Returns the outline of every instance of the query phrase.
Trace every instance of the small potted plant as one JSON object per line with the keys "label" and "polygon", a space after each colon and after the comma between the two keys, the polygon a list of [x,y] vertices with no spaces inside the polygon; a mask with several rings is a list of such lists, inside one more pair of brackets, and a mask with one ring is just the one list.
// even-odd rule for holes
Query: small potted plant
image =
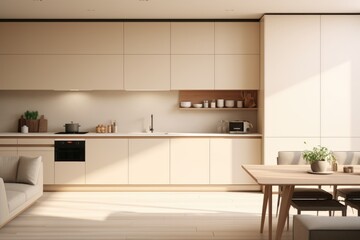
{"label": "small potted plant", "polygon": [[306,150],[302,153],[304,160],[311,165],[311,170],[314,172],[324,172],[327,170],[328,164],[331,161],[335,161],[335,158],[332,152],[325,147],[318,145],[320,146],[315,147],[314,146],[312,150]]}

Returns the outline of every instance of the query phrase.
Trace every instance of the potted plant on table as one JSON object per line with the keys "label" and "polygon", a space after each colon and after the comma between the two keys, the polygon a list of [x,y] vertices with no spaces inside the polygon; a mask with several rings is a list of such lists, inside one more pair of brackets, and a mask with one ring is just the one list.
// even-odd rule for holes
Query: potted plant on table
{"label": "potted plant on table", "polygon": [[311,170],[314,172],[324,172],[327,170],[328,164],[331,161],[335,161],[335,158],[332,152],[328,148],[318,145],[320,146],[315,147],[314,146],[312,150],[306,150],[302,153],[304,160],[311,165]]}

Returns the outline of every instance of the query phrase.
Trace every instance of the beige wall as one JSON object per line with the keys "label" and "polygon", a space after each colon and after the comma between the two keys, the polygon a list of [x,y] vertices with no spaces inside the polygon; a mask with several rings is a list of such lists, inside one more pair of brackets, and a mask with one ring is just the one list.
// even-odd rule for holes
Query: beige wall
{"label": "beige wall", "polygon": [[0,132],[12,132],[17,130],[17,121],[22,114],[27,110],[36,110],[48,119],[48,132],[64,131],[63,125],[71,121],[78,122],[81,126],[80,131],[95,131],[95,126],[100,123],[108,124],[112,120],[116,120],[118,125],[118,132],[135,132],[144,131],[144,126],[147,126],[150,118],[150,114],[154,114],[155,124],[155,131],[178,132],[216,132],[216,126],[218,122],[223,119],[227,120],[244,119],[251,121],[256,129],[256,111],[182,111],[178,109],[178,91],[150,92],[103,91],[76,92],[48,91],[0,91]]}

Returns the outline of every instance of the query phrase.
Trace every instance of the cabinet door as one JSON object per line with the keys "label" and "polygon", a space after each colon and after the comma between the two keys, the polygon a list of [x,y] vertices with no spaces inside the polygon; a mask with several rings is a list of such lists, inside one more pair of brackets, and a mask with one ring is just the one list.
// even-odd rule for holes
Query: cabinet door
{"label": "cabinet door", "polygon": [[242,168],[242,164],[261,164],[261,139],[210,139],[210,183],[213,184],[257,184]]}
{"label": "cabinet door", "polygon": [[40,156],[42,157],[43,165],[43,178],[44,184],[53,184],[55,183],[54,174],[55,169],[54,162],[54,147],[19,147],[18,150],[18,155],[21,156],[32,157],[36,157]]}
{"label": "cabinet door", "polygon": [[0,54],[123,54],[123,22],[2,22],[0,25]]}
{"label": "cabinet door", "polygon": [[170,90],[170,55],[125,55],[124,62],[125,60],[124,72],[125,86],[125,90]]}
{"label": "cabinet door", "polygon": [[170,174],[171,178],[170,183],[173,184],[209,184],[209,139],[195,139],[171,139],[171,163]]}
{"label": "cabinet door", "polygon": [[17,147],[0,147],[0,156],[17,156],[18,154]]}
{"label": "cabinet door", "polygon": [[85,162],[55,162],[55,184],[85,184]]}
{"label": "cabinet door", "polygon": [[169,184],[169,143],[169,139],[129,139],[129,184]]}
{"label": "cabinet door", "polygon": [[171,22],[171,54],[214,54],[214,22]]}
{"label": "cabinet door", "polygon": [[265,122],[264,135],[270,137],[290,137],[294,136],[301,137],[320,137],[320,16],[316,15],[308,15],[274,16],[265,16],[264,25],[264,39],[265,43],[264,56],[264,64],[265,68],[264,75],[264,109],[265,113],[264,118]]}
{"label": "cabinet door", "polygon": [[171,55],[171,90],[184,89],[192,90],[199,89],[197,90],[208,89],[214,89],[214,55]]}
{"label": "cabinet door", "polygon": [[259,22],[215,22],[215,54],[259,54]]}
{"label": "cabinet door", "polygon": [[123,55],[0,55],[0,77],[2,81],[0,89],[9,90],[51,90],[78,89],[89,90],[93,89],[100,90],[118,90],[123,89]]}
{"label": "cabinet door", "polygon": [[360,98],[359,92],[360,86],[360,43],[360,16],[356,15],[344,16],[327,16],[323,15],[321,18],[321,109],[321,133],[323,137],[360,137],[360,110],[359,106]]}
{"label": "cabinet door", "polygon": [[90,139],[86,141],[86,184],[128,184],[128,139]]}
{"label": "cabinet door", "polygon": [[124,48],[125,54],[170,54],[170,22],[124,22]]}
{"label": "cabinet door", "polygon": [[352,138],[338,137],[324,137],[326,138],[321,138],[321,145],[324,146],[333,151],[359,151],[360,147],[360,138],[350,137]]}
{"label": "cabinet door", "polygon": [[226,90],[227,89],[259,89],[259,77],[260,73],[259,60],[259,55],[215,55],[215,89],[219,90],[222,89]]}

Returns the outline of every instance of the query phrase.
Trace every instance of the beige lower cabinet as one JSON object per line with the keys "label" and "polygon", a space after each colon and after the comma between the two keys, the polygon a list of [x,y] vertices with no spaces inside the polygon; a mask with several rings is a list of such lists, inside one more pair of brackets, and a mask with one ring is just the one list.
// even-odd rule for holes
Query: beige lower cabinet
{"label": "beige lower cabinet", "polygon": [[170,179],[170,184],[209,184],[209,139],[203,139],[185,138],[179,139],[173,138],[175,139],[171,139],[171,156]]}
{"label": "beige lower cabinet", "polygon": [[85,184],[85,162],[55,162],[55,184]]}
{"label": "beige lower cabinet", "polygon": [[17,147],[0,147],[0,156],[17,156]]}
{"label": "beige lower cabinet", "polygon": [[128,139],[87,139],[86,142],[86,184],[128,184]]}
{"label": "beige lower cabinet", "polygon": [[170,140],[168,139],[158,139],[153,138],[149,139],[140,138],[138,139],[129,139],[129,184],[169,184],[169,166],[170,160],[169,161],[170,152],[169,154],[170,146],[169,148]]}
{"label": "beige lower cabinet", "polygon": [[210,184],[257,184],[242,168],[242,164],[261,164],[261,139],[227,139],[215,138],[210,140]]}
{"label": "beige lower cabinet", "polygon": [[55,181],[54,174],[55,169],[54,164],[54,147],[19,147],[18,150],[18,155],[21,156],[32,157],[36,157],[40,156],[42,157],[43,165],[43,178],[44,184],[54,184]]}

